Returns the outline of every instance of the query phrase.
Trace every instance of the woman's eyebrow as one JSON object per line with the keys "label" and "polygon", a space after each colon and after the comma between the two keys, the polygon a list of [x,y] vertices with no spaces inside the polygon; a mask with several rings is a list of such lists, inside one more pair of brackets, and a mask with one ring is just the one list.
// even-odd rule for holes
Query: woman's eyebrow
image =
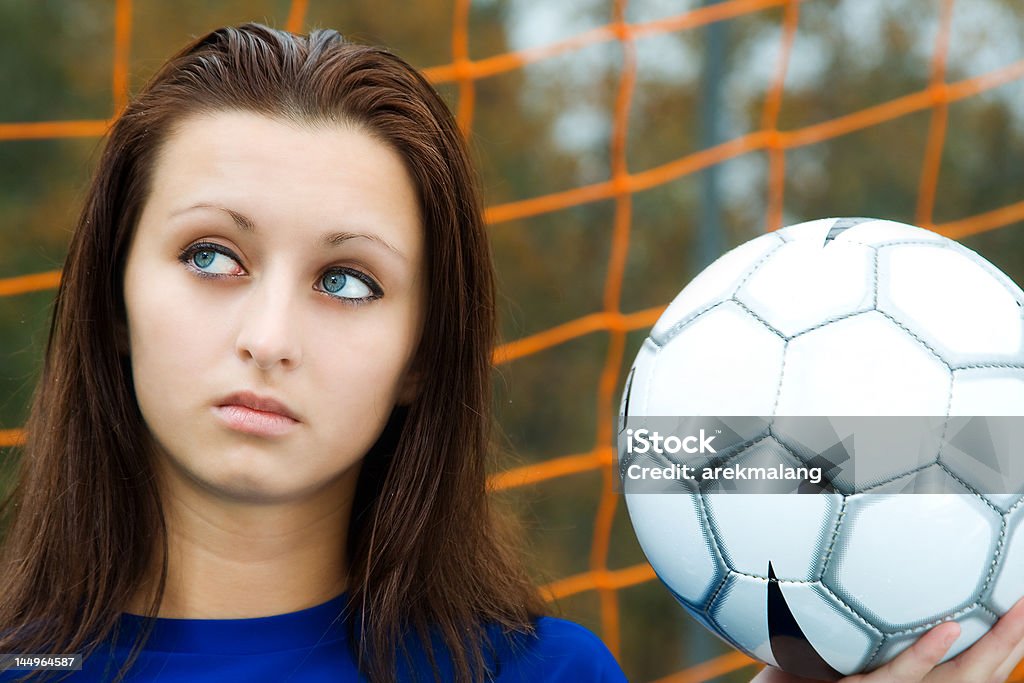
{"label": "woman's eyebrow", "polygon": [[[338,246],[350,239],[357,238],[365,238],[382,246],[404,260],[407,260],[405,255],[397,248],[376,234],[371,233],[342,231],[342,232],[322,233],[318,242],[321,246],[329,248]],[[237,227],[244,233],[253,234],[258,232],[255,222],[249,217],[234,210],[212,204],[200,203],[171,213],[171,217],[196,209],[203,208],[219,210],[229,214]]]}

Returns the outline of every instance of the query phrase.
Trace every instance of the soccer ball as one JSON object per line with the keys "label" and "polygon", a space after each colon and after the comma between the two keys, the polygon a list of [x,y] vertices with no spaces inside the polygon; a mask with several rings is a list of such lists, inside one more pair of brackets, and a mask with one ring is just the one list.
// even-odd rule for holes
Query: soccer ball
{"label": "soccer ball", "polygon": [[[803,223],[760,236],[726,253],[692,281],[671,303],[642,345],[626,381],[620,408],[619,463],[639,462],[622,448],[624,434],[646,416],[758,416],[771,420],[799,416],[930,416],[944,422],[959,416],[1024,416],[1024,291],[978,254],[936,233],[892,221],[857,218],[832,218]],[[914,439],[882,444],[882,456],[858,466],[856,480],[840,477],[806,495],[735,494],[702,478],[663,480],[654,488],[636,488],[624,474],[620,480],[636,535],[657,576],[694,618],[736,648],[757,659],[799,675],[828,679],[871,670],[891,659],[942,620],[957,620],[962,633],[945,657],[951,658],[978,640],[1024,593],[1024,464],[1005,434],[987,434],[1012,454],[999,464],[1012,485],[996,491],[988,469],[951,448],[928,451]],[[767,428],[713,454],[697,453],[695,463],[727,465],[741,463],[796,468],[821,455],[787,440],[780,430]],[[909,476],[922,476],[941,493],[906,493]]]}

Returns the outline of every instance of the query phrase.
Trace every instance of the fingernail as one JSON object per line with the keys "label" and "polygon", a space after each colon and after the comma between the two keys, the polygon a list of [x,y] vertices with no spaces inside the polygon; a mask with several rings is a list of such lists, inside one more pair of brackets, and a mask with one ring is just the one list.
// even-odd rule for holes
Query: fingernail
{"label": "fingernail", "polygon": [[957,639],[959,635],[959,630],[955,631],[951,631],[944,637],[943,642],[946,649],[949,649],[952,645]]}

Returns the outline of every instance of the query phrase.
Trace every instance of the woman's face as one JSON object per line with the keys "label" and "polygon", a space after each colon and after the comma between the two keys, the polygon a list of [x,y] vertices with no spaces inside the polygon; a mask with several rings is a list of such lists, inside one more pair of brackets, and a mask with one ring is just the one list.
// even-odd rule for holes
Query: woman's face
{"label": "woman's face", "polygon": [[[167,464],[206,490],[236,500],[287,501],[318,491],[352,469],[378,437],[394,405],[411,401],[417,388],[410,364],[420,336],[424,306],[424,238],[415,189],[398,153],[358,129],[342,125],[300,127],[252,113],[226,112],[185,119],[162,148],[127,260],[124,291],[134,385],[141,412]],[[239,392],[279,401],[294,420],[269,414]]]}

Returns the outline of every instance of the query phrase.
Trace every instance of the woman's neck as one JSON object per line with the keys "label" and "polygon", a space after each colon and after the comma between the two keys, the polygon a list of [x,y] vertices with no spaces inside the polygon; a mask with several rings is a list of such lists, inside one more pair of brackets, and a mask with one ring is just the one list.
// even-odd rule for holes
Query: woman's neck
{"label": "woman's neck", "polygon": [[[342,593],[347,587],[346,542],[355,484],[360,469],[356,466],[322,489],[296,500],[271,502],[227,500],[170,471],[162,479],[162,497],[168,529],[168,579],[157,616],[167,618],[218,619],[251,618],[292,612],[318,605]],[[143,615],[151,601],[159,570],[159,563],[125,611]]]}

